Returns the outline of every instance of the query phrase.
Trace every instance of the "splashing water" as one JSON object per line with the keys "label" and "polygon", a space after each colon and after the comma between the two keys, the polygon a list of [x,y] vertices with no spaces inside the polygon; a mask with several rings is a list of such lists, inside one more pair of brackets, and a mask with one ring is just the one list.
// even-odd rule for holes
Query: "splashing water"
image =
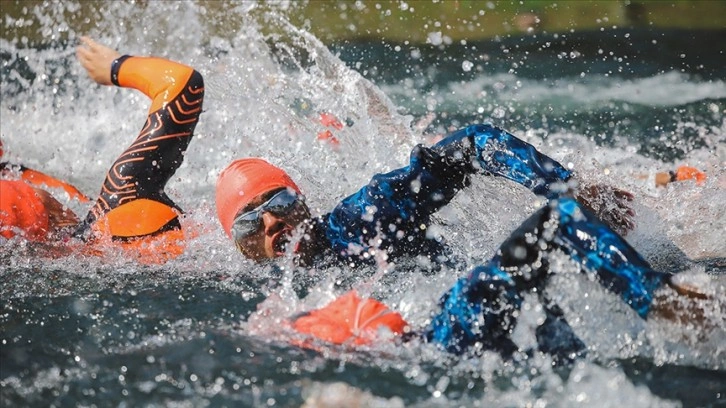
{"label": "splashing water", "polygon": [[[127,54],[164,56],[193,66],[206,77],[205,110],[183,164],[166,190],[187,213],[182,224],[196,232],[184,255],[161,267],[140,266],[125,259],[121,253],[102,258],[75,256],[47,259],[22,242],[5,242],[2,251],[0,400],[5,405],[268,405],[347,406],[355,403],[387,406],[582,405],[705,405],[723,403],[726,350],[724,331],[726,198],[726,86],[722,69],[701,59],[701,68],[690,71],[665,60],[630,58],[620,66],[599,33],[584,34],[565,55],[549,51],[548,38],[512,38],[488,42],[447,45],[337,44],[329,47],[285,18],[303,4],[153,2],[148,4],[66,2],[27,7],[25,16],[7,25],[37,25],[42,41],[2,37],[2,97],[0,113],[6,158],[66,179],[93,197],[110,163],[133,140],[144,121],[149,101],[135,91],[94,85],[74,59],[75,40],[85,33]],[[415,326],[425,326],[438,298],[464,270],[429,271],[415,262],[352,271],[341,266],[315,270],[296,269],[287,257],[273,265],[259,266],[238,255],[217,224],[213,198],[217,174],[235,157],[260,156],[286,168],[304,191],[314,213],[323,213],[368,181],[371,175],[405,165],[410,148],[450,129],[478,121],[490,121],[508,129],[564,164],[571,164],[587,181],[612,183],[636,193],[637,228],[627,239],[658,269],[684,272],[703,279],[716,301],[704,310],[714,329],[701,336],[692,328],[639,319],[615,298],[563,260],[550,290],[578,335],[588,344],[588,356],[569,367],[554,367],[549,357],[538,355],[524,361],[505,361],[495,354],[457,359],[425,344],[384,344],[358,351],[329,347],[314,351],[292,347],[282,319],[296,312],[323,305],[351,284],[361,287],[403,314]],[[488,260],[505,237],[543,203],[523,188],[504,181],[480,177],[439,214],[437,230],[470,266]],[[683,162],[707,170],[708,179],[703,187],[687,182],[656,190],[652,176]],[[543,313],[535,299],[526,299],[514,339],[522,347],[530,346]],[[334,114],[346,127],[334,130],[338,146],[315,137],[327,128],[316,119],[320,111]],[[80,215],[89,209],[66,197],[64,202]],[[582,38],[599,43],[592,51]]]}

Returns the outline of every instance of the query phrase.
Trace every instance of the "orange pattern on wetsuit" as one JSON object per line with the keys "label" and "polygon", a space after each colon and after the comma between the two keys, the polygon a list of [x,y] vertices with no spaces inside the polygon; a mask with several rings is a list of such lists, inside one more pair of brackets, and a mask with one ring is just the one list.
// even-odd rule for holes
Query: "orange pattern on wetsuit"
{"label": "orange pattern on wetsuit", "polygon": [[165,185],[181,164],[202,110],[204,87],[202,75],[190,67],[160,58],[124,56],[113,62],[112,79],[116,85],[137,89],[151,98],[152,102],[146,122],[137,138],[115,161],[108,172],[97,200],[79,229],[79,234],[85,234],[91,228],[98,234],[121,238],[138,237],[181,228],[177,217],[182,211],[164,192]]}

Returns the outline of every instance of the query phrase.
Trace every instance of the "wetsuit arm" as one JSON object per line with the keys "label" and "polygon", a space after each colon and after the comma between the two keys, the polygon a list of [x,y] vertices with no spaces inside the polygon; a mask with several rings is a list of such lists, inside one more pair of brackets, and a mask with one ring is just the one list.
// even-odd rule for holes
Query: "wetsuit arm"
{"label": "wetsuit arm", "polygon": [[[112,81],[119,86],[138,89],[152,99],[148,117],[140,133],[131,145],[118,157],[109,170],[96,203],[90,211],[79,231],[83,232],[101,217],[113,209],[139,199],[148,199],[181,211],[163,191],[166,184],[181,164],[202,110],[204,86],[202,75],[188,66],[159,58],[122,56],[112,64]],[[145,235],[156,231],[148,231],[149,227],[145,227],[138,231],[138,235]]]}
{"label": "wetsuit arm", "polygon": [[500,129],[487,125],[474,125],[453,133],[431,148],[416,146],[411,153],[409,165],[388,173],[375,175],[369,184],[345,199],[333,210],[327,220],[326,235],[336,253],[348,255],[364,253],[372,247],[381,248],[395,247],[407,253],[421,253],[433,243],[426,239],[426,231],[431,215],[450,202],[457,192],[469,184],[469,176],[480,172],[501,176],[520,183],[534,192],[549,197],[555,197],[563,188],[555,187],[569,179],[572,173],[552,159],[540,153],[531,145]]}
{"label": "wetsuit arm", "polygon": [[[494,349],[506,354],[514,350],[509,336],[516,322],[516,313],[521,305],[521,294],[534,288],[540,293],[547,281],[547,276],[555,271],[550,269],[548,255],[554,251],[561,251],[581,265],[584,272],[595,274],[602,285],[616,294],[640,316],[646,318],[652,306],[655,291],[668,282],[671,275],[656,271],[621,237],[606,226],[574,199],[564,198],[554,201],[531,216],[501,245],[497,253],[488,264],[478,267],[461,279],[441,298],[440,309],[425,332],[424,337],[450,351],[460,353],[476,345],[485,349]],[[581,348],[581,343],[576,337],[569,340],[576,349]],[[560,315],[560,324],[567,324]],[[540,339],[541,344],[548,339]]]}
{"label": "wetsuit arm", "polygon": [[433,150],[445,157],[456,158],[461,161],[470,161],[472,165],[470,169],[471,173],[480,172],[496,176],[501,176],[525,186],[536,194],[551,198],[555,198],[567,189],[564,183],[572,177],[572,172],[553,159],[543,154],[530,144],[499,128],[486,124],[478,124],[462,129],[449,135],[434,146]]}
{"label": "wetsuit arm", "polygon": [[493,261],[488,264],[475,268],[465,277],[459,279],[441,299],[439,305],[440,309],[422,335],[426,340],[439,345],[449,352],[460,354],[476,346],[480,351],[495,350],[506,356],[510,355],[518,349],[509,336],[517,323],[516,315],[522,304],[522,299],[515,283],[507,273],[498,268]]}
{"label": "wetsuit arm", "polygon": [[[551,202],[528,218],[501,244],[496,256],[491,260],[503,269],[512,272],[513,279],[521,290],[543,287],[549,274],[554,272],[548,262],[549,254],[555,251],[561,251],[580,265],[583,272],[595,274],[604,287],[620,296],[623,301],[644,318],[648,315],[656,290],[669,281],[671,274],[655,271],[645,259],[624,239],[573,198],[564,197]],[[529,270],[525,274],[521,268]]]}
{"label": "wetsuit arm", "polygon": [[644,319],[648,316],[653,300],[655,291],[670,280],[671,274],[655,271],[643,257],[619,235],[601,221],[581,204],[570,198],[563,198],[552,203],[553,211],[559,218],[557,230],[551,244],[569,254],[571,258],[584,266],[585,271],[595,272],[602,285],[615,293]]}
{"label": "wetsuit arm", "polygon": [[430,149],[422,146],[417,146],[411,152],[409,165],[388,173],[375,175],[367,185],[354,194],[342,200],[328,216],[326,222],[326,236],[335,252],[348,257],[365,257],[371,248],[388,249],[408,253],[425,253],[432,242],[426,242],[426,229],[430,222],[430,215],[448,203],[460,189],[467,184],[466,172],[458,165],[443,165],[442,157]]}
{"label": "wetsuit arm", "polygon": [[7,162],[2,162],[0,165],[0,174],[2,174],[6,171],[11,172],[16,172],[22,180],[36,187],[46,186],[52,188],[61,188],[68,194],[70,198],[78,200],[82,202],[88,202],[91,200],[81,192],[74,186],[42,172],[20,165],[13,165]]}

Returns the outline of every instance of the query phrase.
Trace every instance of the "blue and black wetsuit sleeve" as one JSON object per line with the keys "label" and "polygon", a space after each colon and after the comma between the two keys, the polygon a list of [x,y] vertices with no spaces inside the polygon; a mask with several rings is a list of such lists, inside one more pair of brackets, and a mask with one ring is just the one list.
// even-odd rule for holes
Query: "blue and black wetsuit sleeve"
{"label": "blue and black wetsuit sleeve", "polygon": [[[655,291],[668,282],[672,274],[653,270],[650,264],[623,238],[611,229],[577,201],[571,198],[562,198],[551,203],[540,212],[550,212],[550,218],[556,219],[557,230],[549,242],[550,246],[564,251],[575,261],[582,265],[585,272],[594,273],[602,285],[619,296],[627,304],[643,318],[648,316]],[[540,232],[540,240],[547,240],[546,234]]]}
{"label": "blue and black wetsuit sleeve", "polygon": [[[554,272],[549,264],[549,255],[556,251],[566,254],[579,264],[585,273],[594,273],[604,287],[615,293],[641,317],[647,318],[655,291],[667,282],[671,275],[656,271],[621,237],[600,221],[573,198],[561,198],[542,208],[525,221],[500,247],[497,253],[488,264],[476,268],[468,275],[460,280],[441,298],[440,309],[425,332],[425,338],[452,352],[460,353],[474,346],[506,353],[513,347],[509,336],[515,325],[517,312],[521,304],[521,294],[536,288],[539,293],[545,286],[548,275]],[[547,343],[548,337],[539,336],[540,348],[554,351],[557,347]],[[567,329],[573,349],[581,348],[581,342]],[[563,317],[555,313],[549,317],[556,318],[558,325],[567,325]]]}
{"label": "blue and black wetsuit sleeve", "polygon": [[326,221],[326,237],[334,251],[345,257],[365,258],[371,248],[395,249],[394,252],[419,253],[432,252],[436,242],[426,238],[430,216],[452,200],[458,191],[467,186],[471,174],[482,173],[505,177],[523,185],[537,194],[552,198],[562,189],[555,186],[569,180],[572,174],[556,161],[540,153],[531,145],[502,130],[489,125],[474,125],[453,133],[431,148],[416,146],[411,153],[409,165],[391,172],[374,176],[370,183],[354,194],[344,199],[330,214]]}
{"label": "blue and black wetsuit sleeve", "polygon": [[572,177],[573,173],[556,161],[540,152],[532,145],[499,128],[486,124],[480,124],[467,127],[451,134],[435,145],[431,149],[446,159],[444,164],[461,162],[468,173],[480,173],[503,177],[516,182],[529,189],[536,194],[550,198],[556,198],[566,189],[564,183]]}
{"label": "blue and black wetsuit sleeve", "polygon": [[425,238],[430,216],[452,200],[458,191],[467,186],[471,174],[482,173],[505,177],[521,184],[537,194],[554,199],[562,189],[556,185],[566,182],[573,174],[554,160],[540,153],[531,145],[502,130],[489,125],[474,125],[453,133],[431,148],[416,146],[411,153],[409,165],[391,172],[374,176],[370,183],[354,194],[346,198],[332,211],[327,219],[326,238],[335,252],[348,258],[366,258],[371,248],[386,249],[390,252],[422,253],[429,252],[436,242]]}
{"label": "blue and black wetsuit sleeve", "polygon": [[440,309],[422,335],[427,341],[438,344],[448,352],[459,354],[469,351],[478,352],[489,350],[497,351],[507,357],[518,349],[511,339],[511,334],[516,325],[516,317],[523,301],[519,289],[508,273],[499,268],[494,261],[485,265],[476,267],[465,277],[459,279],[445,295],[441,297],[439,304]]}
{"label": "blue and black wetsuit sleeve", "polygon": [[468,181],[464,172],[457,168],[446,168],[440,164],[445,159],[431,149],[421,146],[413,148],[408,166],[387,173],[375,175],[369,183],[357,192],[341,201],[327,217],[326,238],[335,252],[348,258],[367,258],[371,249],[384,249],[396,252],[415,253],[427,252],[424,248],[432,245],[431,240],[426,240],[426,231],[430,221],[430,216],[449,202]]}
{"label": "blue and black wetsuit sleeve", "polygon": [[647,261],[624,239],[573,198],[564,197],[552,201],[527,219],[503,242],[492,260],[499,267],[509,272],[518,289],[525,290],[544,287],[548,276],[557,271],[549,266],[549,255],[555,251],[559,251],[567,255],[580,266],[583,272],[595,274],[602,286],[620,296],[622,300],[643,318],[647,317],[655,291],[668,281],[672,274],[655,271]]}

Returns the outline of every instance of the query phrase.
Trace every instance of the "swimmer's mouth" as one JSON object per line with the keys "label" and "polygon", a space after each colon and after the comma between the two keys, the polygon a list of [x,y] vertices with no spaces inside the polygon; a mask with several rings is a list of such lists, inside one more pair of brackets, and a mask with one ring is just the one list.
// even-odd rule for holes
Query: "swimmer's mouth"
{"label": "swimmer's mouth", "polygon": [[277,236],[273,239],[273,249],[276,256],[283,256],[290,241],[290,236],[292,232],[292,229],[286,228],[279,232]]}

